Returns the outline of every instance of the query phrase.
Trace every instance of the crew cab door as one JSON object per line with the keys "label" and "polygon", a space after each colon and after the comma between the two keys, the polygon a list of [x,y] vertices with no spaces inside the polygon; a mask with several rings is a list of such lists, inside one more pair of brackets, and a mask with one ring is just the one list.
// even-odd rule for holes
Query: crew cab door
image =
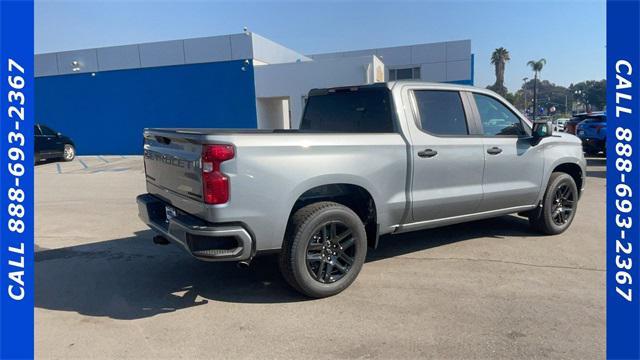
{"label": "crew cab door", "polygon": [[484,150],[482,137],[478,135],[477,124],[470,122],[467,93],[449,90],[424,89],[416,88],[409,92],[408,97],[412,105],[413,123],[408,124],[411,140],[411,152],[412,170],[411,187],[412,215],[413,222],[420,222],[448,218],[476,212],[483,196],[482,185],[484,162]]}
{"label": "crew cab door", "polygon": [[480,211],[487,211],[535,205],[541,188],[543,172],[544,158],[542,148],[531,143],[530,129],[519,116],[500,100],[487,94],[473,93],[471,97],[474,114],[482,129],[485,163],[483,181],[484,197],[480,207]]}

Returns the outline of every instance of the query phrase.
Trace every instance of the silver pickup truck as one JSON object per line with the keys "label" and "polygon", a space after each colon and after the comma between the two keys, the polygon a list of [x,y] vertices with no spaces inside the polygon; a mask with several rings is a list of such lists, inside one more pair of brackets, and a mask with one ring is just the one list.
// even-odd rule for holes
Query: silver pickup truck
{"label": "silver pickup truck", "polygon": [[140,218],[160,234],[153,239],[158,243],[177,242],[197,259],[209,261],[236,261],[246,265],[258,254],[278,252],[283,276],[291,286],[310,297],[324,297],[339,293],[355,280],[365,260],[367,249],[376,247],[380,235],[401,233],[515,213],[528,217],[534,230],[547,234],[558,234],[566,230],[572,222],[585,181],[585,161],[579,139],[572,135],[552,132],[552,123],[531,123],[505,100],[489,90],[457,85],[398,81],[384,84],[313,90],[309,94],[299,130],[145,129],[144,134],[144,158],[148,193],[137,197]]}

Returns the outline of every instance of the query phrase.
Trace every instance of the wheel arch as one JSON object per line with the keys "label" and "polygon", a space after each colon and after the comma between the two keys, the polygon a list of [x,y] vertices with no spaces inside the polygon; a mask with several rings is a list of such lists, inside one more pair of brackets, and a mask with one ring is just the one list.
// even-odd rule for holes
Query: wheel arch
{"label": "wheel arch", "polygon": [[322,201],[330,201],[338,203],[347,207],[354,211],[360,218],[364,225],[367,233],[367,241],[369,246],[374,248],[377,246],[379,231],[378,219],[380,214],[376,199],[375,192],[370,191],[371,188],[361,182],[347,179],[341,179],[345,181],[338,181],[335,179],[332,181],[313,181],[303,187],[300,187],[291,203],[288,219],[290,219],[297,210],[307,205]]}
{"label": "wheel arch", "polygon": [[557,172],[561,172],[566,173],[571,176],[576,184],[578,191],[578,196],[581,196],[582,194],[585,183],[585,177],[586,175],[584,167],[580,165],[580,163],[574,159],[566,159],[564,160],[560,160],[555,163],[549,167],[549,171],[545,174],[544,183],[541,189],[541,192],[539,196],[539,200],[542,200],[552,173]]}

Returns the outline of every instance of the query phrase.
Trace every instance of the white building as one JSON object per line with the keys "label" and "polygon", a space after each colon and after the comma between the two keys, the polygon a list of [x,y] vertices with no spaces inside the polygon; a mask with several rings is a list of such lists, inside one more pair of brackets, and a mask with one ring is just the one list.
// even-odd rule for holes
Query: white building
{"label": "white building", "polygon": [[[35,55],[36,116],[38,120],[74,138],[80,154],[134,154],[140,152],[139,139],[143,127],[294,128],[299,126],[307,93],[314,88],[359,85],[398,79],[417,79],[428,81],[473,84],[473,58],[470,40],[434,43],[309,55],[305,55],[251,32],[237,34],[40,54]],[[118,128],[119,141],[95,142],[95,133],[107,132]]]}
{"label": "white building", "polygon": [[377,82],[406,79],[413,79],[425,81],[473,84],[473,58],[470,40],[456,41],[341,52],[309,55],[310,61],[305,59],[292,63],[283,63],[255,67],[255,80],[258,121],[259,128],[298,128],[307,95],[309,89],[366,84]]}

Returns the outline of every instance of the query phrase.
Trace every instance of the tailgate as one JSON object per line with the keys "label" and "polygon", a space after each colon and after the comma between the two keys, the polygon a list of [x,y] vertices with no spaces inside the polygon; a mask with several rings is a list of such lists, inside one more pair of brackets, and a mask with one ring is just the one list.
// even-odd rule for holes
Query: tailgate
{"label": "tailgate", "polygon": [[144,161],[146,178],[147,182],[169,191],[202,202],[202,188],[200,162],[202,147],[201,143],[195,138],[176,132],[164,132],[145,131],[144,138]]}

